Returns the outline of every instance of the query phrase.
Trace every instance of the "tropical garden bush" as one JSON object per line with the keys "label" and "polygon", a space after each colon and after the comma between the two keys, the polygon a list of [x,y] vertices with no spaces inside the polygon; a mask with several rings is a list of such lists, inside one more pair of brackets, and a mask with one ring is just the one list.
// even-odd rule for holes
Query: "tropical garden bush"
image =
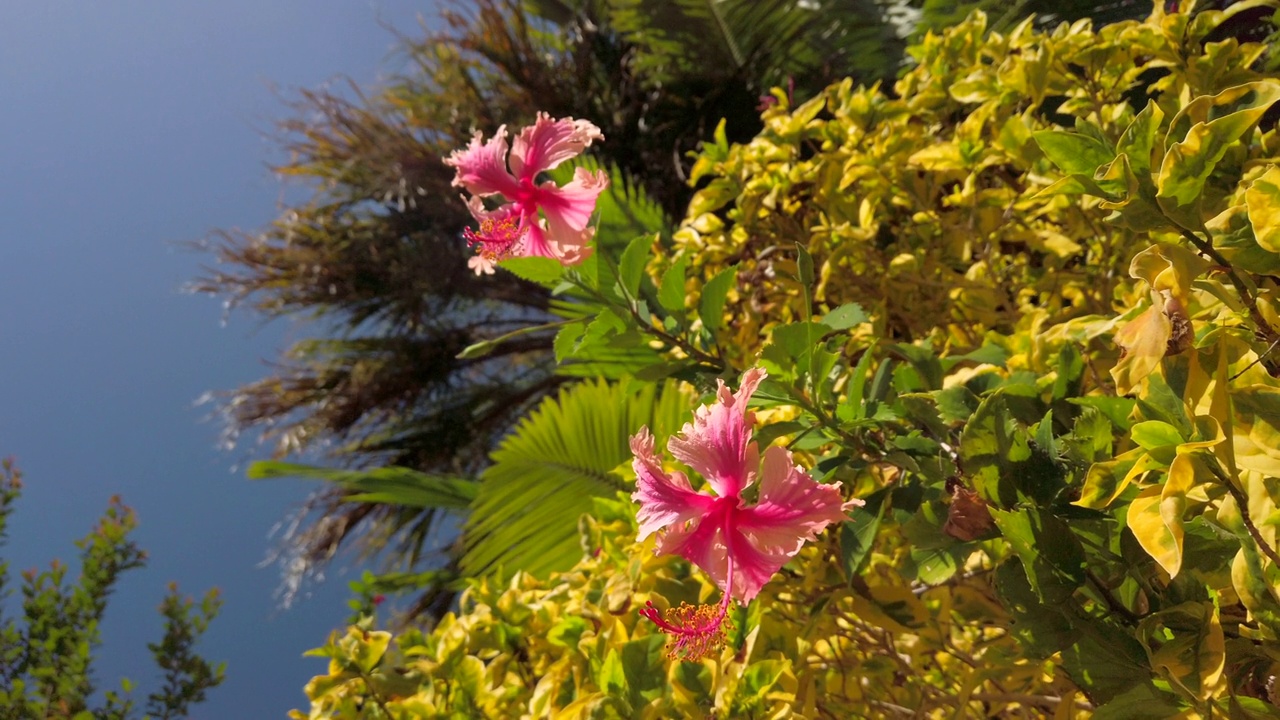
{"label": "tropical garden bush", "polygon": [[[1045,28],[1029,21],[995,31],[981,12],[910,47],[911,66],[891,84],[838,81],[801,103],[786,89],[773,90],[754,138],[731,143],[723,124],[700,149],[688,173],[694,191],[680,223],[667,227],[661,207],[613,166],[584,154],[614,141],[593,122],[534,116],[525,130],[488,128],[445,159],[475,219],[450,260],[492,281],[542,294],[539,314],[513,330],[494,321],[456,356],[479,362],[546,336],[558,382],[505,433],[475,479],[397,467],[327,475],[354,499],[460,517],[451,580],[462,593],[440,620],[382,630],[375,609],[315,651],[330,667],[307,686],[311,717],[1280,717],[1280,553],[1277,542],[1280,465],[1280,181],[1275,42],[1242,41],[1222,29],[1271,2],[1243,2],[1221,10],[1157,4],[1147,19],[1096,26],[1087,19]],[[262,474],[304,471],[279,464],[259,467]]]}

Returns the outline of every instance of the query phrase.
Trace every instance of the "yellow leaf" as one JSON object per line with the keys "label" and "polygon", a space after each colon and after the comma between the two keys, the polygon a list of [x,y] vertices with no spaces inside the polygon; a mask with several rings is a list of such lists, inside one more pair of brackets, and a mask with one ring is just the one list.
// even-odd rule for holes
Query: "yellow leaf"
{"label": "yellow leaf", "polygon": [[1061,258],[1069,257],[1083,251],[1082,246],[1064,234],[1048,230],[1037,231],[1038,237],[1046,250]]}
{"label": "yellow leaf", "polygon": [[1115,335],[1115,342],[1125,350],[1124,354],[1112,370],[1111,374],[1117,386],[1117,394],[1128,395],[1148,375],[1155,371],[1166,353],[1172,332],[1172,324],[1161,308],[1154,305],[1122,327]]}
{"label": "yellow leaf", "polygon": [[1210,267],[1210,263],[1196,253],[1181,246],[1164,244],[1155,244],[1140,252],[1131,260],[1130,273],[1132,278],[1145,280],[1156,293],[1167,292],[1184,304],[1189,305],[1189,294],[1193,282]]}
{"label": "yellow leaf", "polygon": [[[1161,489],[1160,514],[1165,525],[1175,538],[1180,557],[1183,533],[1183,516],[1187,503],[1187,495],[1196,485],[1197,475],[1203,478],[1208,473],[1207,469],[1197,473],[1197,462],[1194,455],[1181,453],[1173,460]],[[1171,572],[1171,577],[1177,573]]]}
{"label": "yellow leaf", "polygon": [[930,171],[961,170],[965,168],[965,164],[958,146],[953,143],[939,143],[925,148],[916,152],[909,158],[908,163]]}
{"label": "yellow leaf", "polygon": [[1266,475],[1280,477],[1280,418],[1280,390],[1264,385],[1253,385],[1235,389],[1231,395],[1234,423],[1232,438],[1236,463],[1242,469],[1255,471]]}
{"label": "yellow leaf", "polygon": [[[1104,509],[1112,502],[1136,479],[1145,473],[1162,465],[1142,449],[1137,448],[1108,461],[1094,463],[1088,470],[1080,498],[1072,504],[1083,507],[1097,509]],[[1118,477],[1124,472],[1123,478]]]}
{"label": "yellow leaf", "polygon": [[[1210,417],[1231,417],[1231,406],[1229,392],[1230,379],[1227,370],[1227,355],[1226,348],[1219,348],[1217,352],[1217,362],[1214,374],[1214,383],[1211,394],[1209,413]],[[1229,422],[1221,426],[1225,443],[1215,446],[1215,453],[1225,464],[1232,476],[1238,475],[1238,468],[1234,450],[1234,422]]]}
{"label": "yellow leaf", "polygon": [[1187,104],[1172,120],[1166,137],[1167,149],[1157,177],[1158,201],[1168,217],[1188,229],[1200,229],[1205,221],[1201,216],[1201,204],[1206,182],[1229,148],[1250,133],[1270,106],[1280,98],[1280,83],[1273,79],[1264,79],[1229,88],[1213,96],[1201,96]]}
{"label": "yellow leaf", "polygon": [[1260,246],[1272,252],[1280,252],[1280,167],[1272,166],[1261,177],[1257,178],[1245,193],[1245,201],[1249,220],[1253,227],[1255,239]]}
{"label": "yellow leaf", "polygon": [[1127,524],[1144,550],[1173,577],[1179,572],[1182,560],[1183,529],[1181,522],[1174,523],[1172,528],[1166,523],[1165,516],[1176,510],[1171,505],[1170,510],[1165,512],[1161,486],[1153,486],[1145,489],[1135,498],[1129,507],[1127,515]]}
{"label": "yellow leaf", "polygon": [[1143,619],[1139,627],[1139,637],[1148,652],[1152,667],[1188,694],[1201,700],[1207,700],[1221,694],[1226,688],[1224,675],[1225,663],[1225,640],[1216,603],[1202,602],[1188,602],[1151,615]]}

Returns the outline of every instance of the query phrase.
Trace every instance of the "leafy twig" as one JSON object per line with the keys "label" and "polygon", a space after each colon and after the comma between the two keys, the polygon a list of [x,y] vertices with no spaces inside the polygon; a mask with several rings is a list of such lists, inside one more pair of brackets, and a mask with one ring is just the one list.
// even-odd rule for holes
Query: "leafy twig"
{"label": "leafy twig", "polygon": [[[1211,259],[1219,265],[1239,294],[1249,313],[1251,319],[1257,327],[1257,332],[1269,344],[1280,343],[1280,335],[1264,318],[1258,308],[1256,298],[1248,286],[1225,257],[1208,241],[1201,238],[1192,231],[1180,227],[1179,229],[1183,237],[1195,246],[1197,250]],[[1274,363],[1267,363],[1268,369],[1273,376],[1277,369]]]}
{"label": "leafy twig", "polygon": [[1087,578],[1112,612],[1119,614],[1125,618],[1129,623],[1136,623],[1140,617],[1124,605],[1112,594],[1109,588],[1090,570],[1086,569],[1085,573]]}
{"label": "leafy twig", "polygon": [[1259,548],[1271,561],[1275,567],[1280,568],[1280,554],[1265,541],[1252,519],[1248,509],[1248,499],[1229,477],[1224,475],[1215,463],[1207,463],[1211,471],[1224,485],[1235,501],[1240,511],[1242,522]]}

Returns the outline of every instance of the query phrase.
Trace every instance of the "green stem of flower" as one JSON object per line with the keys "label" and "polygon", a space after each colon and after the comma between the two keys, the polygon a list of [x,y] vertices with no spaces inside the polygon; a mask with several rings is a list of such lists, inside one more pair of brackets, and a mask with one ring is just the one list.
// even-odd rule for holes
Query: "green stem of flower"
{"label": "green stem of flower", "polygon": [[[637,310],[635,301],[631,298],[626,298],[625,308],[639,329],[644,332],[655,337],[673,348],[678,348],[684,352],[691,358],[713,369],[718,373],[726,369],[726,364],[723,359],[702,351],[686,340],[670,334],[660,328],[654,326],[652,322],[640,316]],[[588,286],[575,276],[571,275],[574,286],[586,293],[596,300],[606,304],[614,304],[597,290]]]}

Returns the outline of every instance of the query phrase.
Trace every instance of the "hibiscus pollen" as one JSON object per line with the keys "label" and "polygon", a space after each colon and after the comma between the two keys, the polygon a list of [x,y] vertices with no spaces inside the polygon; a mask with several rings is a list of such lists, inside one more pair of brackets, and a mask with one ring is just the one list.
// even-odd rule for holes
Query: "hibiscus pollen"
{"label": "hibiscus pollen", "polygon": [[463,234],[468,243],[473,246],[478,246],[478,253],[489,260],[495,262],[518,255],[522,245],[522,233],[518,217],[511,216],[502,218],[487,218],[481,221],[478,233],[469,228],[464,229]]}
{"label": "hibiscus pollen", "polygon": [[663,615],[649,600],[639,613],[653,622],[661,631],[670,636],[666,655],[669,659],[687,661],[698,661],[723,647],[727,640],[728,633],[733,630],[733,625],[727,614],[729,596],[725,594],[723,602],[717,605],[702,605],[694,606],[683,602],[677,607],[668,608]]}

